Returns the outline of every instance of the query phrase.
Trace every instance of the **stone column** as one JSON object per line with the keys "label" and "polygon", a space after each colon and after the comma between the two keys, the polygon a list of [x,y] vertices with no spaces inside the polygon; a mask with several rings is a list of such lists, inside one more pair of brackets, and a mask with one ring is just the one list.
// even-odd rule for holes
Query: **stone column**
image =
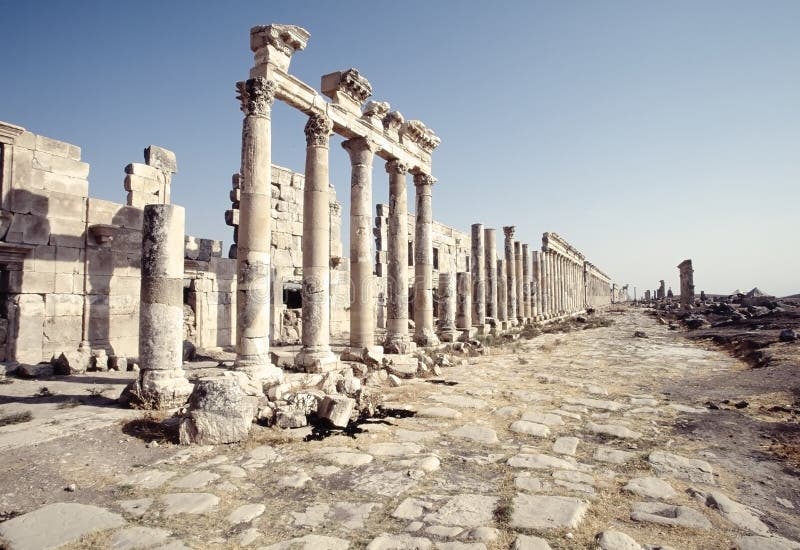
{"label": "stone column", "polygon": [[324,372],[336,367],[337,360],[330,348],[330,227],[329,204],[330,200],[329,179],[329,140],[334,124],[325,114],[311,114],[304,130],[307,142],[303,202],[303,236],[302,241],[303,263],[302,296],[302,348],[295,359],[296,364],[309,372]]}
{"label": "stone column", "polygon": [[497,287],[497,293],[498,297],[497,302],[497,318],[499,322],[508,322],[508,317],[507,294],[508,289],[507,284],[507,274],[506,261],[503,259],[497,259],[497,278],[498,282]]}
{"label": "stone column", "polygon": [[144,207],[142,241],[139,335],[139,354],[140,368],[137,397],[144,404],[160,409],[175,407],[183,404],[193,388],[186,378],[182,367],[183,349],[183,317],[184,229],[185,213],[182,207],[164,204],[152,204]]}
{"label": "stone column", "polygon": [[503,229],[505,237],[505,255],[507,275],[506,279],[507,291],[506,297],[507,299],[507,320],[513,323],[517,320],[517,288],[515,275],[516,269],[516,263],[514,249],[514,242],[513,238],[515,231],[515,226],[505,226]]}
{"label": "stone column", "polygon": [[282,378],[282,371],[272,365],[269,356],[270,289],[271,207],[271,108],[276,88],[275,83],[262,77],[236,83],[242,110],[245,114],[242,133],[241,167],[239,185],[239,222],[237,234],[237,297],[236,352],[235,369],[243,371],[256,378],[278,381]]}
{"label": "stone column", "polygon": [[522,247],[520,241],[514,241],[514,274],[516,286],[516,296],[517,304],[516,308],[517,312],[517,319],[522,325],[524,322],[524,292],[523,269]]}
{"label": "stone column", "polygon": [[498,319],[498,287],[496,236],[496,230],[492,228],[485,228],[484,233],[485,256],[486,302],[486,316]]}
{"label": "stone column", "polygon": [[686,259],[677,266],[679,268],[680,284],[680,304],[683,309],[690,309],[694,304],[695,294],[695,290],[693,282],[693,269],[691,259]]}
{"label": "stone column", "polygon": [[533,316],[532,313],[531,275],[531,258],[528,244],[523,244],[522,248],[523,276],[524,316],[527,320],[531,320]]}
{"label": "stone column", "polygon": [[439,332],[440,340],[446,342],[453,342],[457,340],[458,336],[456,328],[457,295],[456,278],[456,274],[448,272],[439,273],[438,301],[439,309],[438,315],[439,321]]}
{"label": "stone column", "polygon": [[355,138],[343,142],[342,146],[349,152],[352,169],[351,175],[350,238],[350,275],[351,279],[350,314],[350,348],[373,348],[375,344],[375,301],[373,295],[373,269],[371,251],[372,229],[372,168],[376,144],[364,138]]}
{"label": "stone column", "polygon": [[432,210],[432,185],[437,181],[433,176],[422,173],[418,173],[413,176],[416,190],[415,251],[415,264],[414,305],[415,327],[414,341],[421,346],[431,346],[439,343],[434,331],[433,300],[433,279]]}
{"label": "stone column", "polygon": [[532,251],[532,269],[533,291],[533,305],[534,309],[533,313],[536,320],[540,320],[543,312],[542,295],[541,262],[541,253],[538,251]]}
{"label": "stone column", "polygon": [[472,283],[472,305],[473,311],[472,320],[474,325],[483,326],[485,322],[486,313],[485,308],[486,287],[485,289],[485,260],[484,229],[482,224],[476,223],[471,226],[471,261]]}
{"label": "stone column", "polygon": [[457,297],[456,310],[456,327],[461,330],[469,330],[472,325],[472,319],[471,315],[472,311],[471,300],[471,273],[467,272],[458,272],[456,276]]}
{"label": "stone column", "polygon": [[388,233],[387,306],[387,336],[383,347],[387,353],[404,354],[410,351],[410,343],[408,322],[408,222],[407,187],[406,177],[407,166],[398,160],[389,160],[384,167],[389,175],[389,202]]}
{"label": "stone column", "polygon": [[547,273],[549,281],[548,286],[548,303],[549,317],[553,318],[557,316],[556,278],[555,261],[555,253],[552,251],[547,251]]}

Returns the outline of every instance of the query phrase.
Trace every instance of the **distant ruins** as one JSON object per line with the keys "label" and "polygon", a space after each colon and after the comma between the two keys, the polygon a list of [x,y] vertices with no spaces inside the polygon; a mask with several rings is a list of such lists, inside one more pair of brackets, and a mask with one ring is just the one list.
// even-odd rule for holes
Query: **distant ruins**
{"label": "distant ruins", "polygon": [[[81,161],[79,147],[30,133],[18,126],[0,122],[0,186],[2,190],[0,237],[2,304],[0,353],[5,361],[29,364],[54,361],[58,373],[69,374],[90,369],[125,368],[134,357],[141,367],[138,389],[166,407],[182,400],[191,389],[183,381],[178,354],[184,347],[236,349],[234,370],[271,385],[284,376],[271,357],[270,345],[300,344],[293,369],[318,374],[340,368],[340,357],[331,348],[331,338],[348,340],[344,356],[407,354],[415,349],[565,317],[629,299],[626,292],[559,235],[546,231],[539,249],[515,239],[515,226],[503,227],[503,245],[498,251],[497,230],[476,223],[469,234],[434,222],[432,154],[441,141],[422,121],[407,119],[383,101],[369,101],[372,85],[355,68],[323,75],[320,93],[287,72],[294,52],[305,49],[310,33],[291,24],[253,27],[249,36],[255,62],[248,79],[236,85],[243,117],[241,167],[233,176],[226,222],[233,227],[233,244],[224,259],[221,242],[184,236],[182,208],[170,205],[170,185],[178,166],[173,152],[152,145],[145,150],[145,162],[125,166],[125,205],[89,197],[89,165]],[[276,98],[305,113],[306,161],[303,175],[272,164],[270,108]],[[343,256],[341,208],[327,172],[331,134],[340,134],[351,163],[349,260]],[[389,205],[372,205],[372,169],[376,155],[383,160],[389,188]],[[410,173],[415,187],[414,213],[408,211],[407,182]],[[685,293],[682,279],[681,297],[692,295],[690,263]]]}

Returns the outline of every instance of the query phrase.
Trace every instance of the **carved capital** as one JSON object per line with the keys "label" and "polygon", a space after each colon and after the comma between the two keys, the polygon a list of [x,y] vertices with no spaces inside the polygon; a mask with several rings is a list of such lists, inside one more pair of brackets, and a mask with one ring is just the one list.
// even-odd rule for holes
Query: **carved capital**
{"label": "carved capital", "polygon": [[304,129],[308,146],[323,146],[327,147],[329,144],[329,139],[333,129],[333,123],[330,118],[323,114],[316,113],[309,116],[309,119]]}
{"label": "carved capital", "polygon": [[515,233],[515,226],[504,226],[503,229],[504,234],[507,239],[512,239]]}
{"label": "carved capital", "polygon": [[358,70],[353,67],[342,73],[339,82],[339,89],[345,92],[360,103],[362,103],[372,95],[372,87],[368,80],[360,74]]}
{"label": "carved capital", "polygon": [[383,119],[389,111],[391,105],[387,102],[375,101],[368,101],[363,110],[363,115],[369,117],[375,116]]}
{"label": "carved capital", "polygon": [[408,166],[400,160],[396,159],[391,160],[386,162],[385,167],[387,173],[392,174],[398,174],[405,175],[408,171]]}
{"label": "carved capital", "polygon": [[364,137],[356,137],[342,142],[342,147],[348,152],[353,165],[360,164],[367,164],[371,166],[374,154],[379,148],[377,143]]}
{"label": "carved capital", "polygon": [[436,136],[435,133],[419,120],[409,120],[403,124],[400,130],[400,135],[406,140],[416,143],[419,147],[428,152],[432,151],[441,143],[441,139]]}
{"label": "carved capital", "polygon": [[398,111],[392,111],[387,114],[383,119],[383,123],[384,129],[391,131],[397,132],[404,123],[404,118],[402,114]]}
{"label": "carved capital", "polygon": [[240,108],[245,115],[266,116],[269,112],[273,103],[277,87],[276,83],[263,77],[257,77],[242,81],[236,82],[237,98],[240,102]]}
{"label": "carved capital", "polygon": [[306,47],[310,34],[304,28],[293,25],[273,24],[252,27],[250,31],[251,39],[251,50],[255,52],[266,46],[270,46],[283,53],[290,56],[297,50],[302,50]]}
{"label": "carved capital", "polygon": [[438,181],[436,178],[431,175],[419,172],[421,173],[415,173],[413,178],[415,186],[431,186]]}

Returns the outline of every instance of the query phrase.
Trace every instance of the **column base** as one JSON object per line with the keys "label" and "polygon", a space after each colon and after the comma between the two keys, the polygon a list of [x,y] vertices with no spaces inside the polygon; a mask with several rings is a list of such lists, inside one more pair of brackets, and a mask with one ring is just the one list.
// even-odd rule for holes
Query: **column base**
{"label": "column base", "polygon": [[457,328],[460,334],[459,339],[461,341],[467,341],[474,338],[477,334],[477,327],[470,327],[468,328]]}
{"label": "column base", "polygon": [[505,320],[499,322],[499,330],[503,332],[507,331],[511,328],[511,324],[509,321]]}
{"label": "column base", "polygon": [[383,352],[387,354],[400,355],[409,354],[416,350],[416,345],[406,334],[401,336],[388,336],[383,345]]}
{"label": "column base", "polygon": [[472,326],[476,330],[476,334],[482,336],[489,335],[491,330],[491,328],[489,324],[477,324]]}
{"label": "column base", "polygon": [[440,344],[439,340],[435,333],[430,329],[423,329],[414,335],[414,340],[417,345],[421,347],[427,347],[434,346]]}
{"label": "column base", "polygon": [[170,369],[166,370],[145,370],[141,372],[139,378],[130,384],[125,390],[131,394],[131,401],[157,409],[166,409],[178,407],[184,404],[191,393],[194,387],[185,376],[183,369]]}
{"label": "column base", "polygon": [[260,364],[240,365],[234,364],[234,372],[242,372],[246,374],[251,378],[259,382],[263,385],[275,385],[283,383],[284,379],[284,371],[275,365],[271,364]]}
{"label": "column base", "polygon": [[327,346],[323,349],[305,348],[301,349],[295,357],[295,366],[302,368],[305,372],[312,373],[323,373],[332,371],[338,369],[340,364],[338,358]]}
{"label": "column base", "polygon": [[443,330],[439,332],[439,338],[440,342],[446,342],[451,343],[457,341],[460,335],[460,332],[454,329],[450,330]]}
{"label": "column base", "polygon": [[349,347],[344,350],[340,356],[340,360],[360,362],[376,368],[380,368],[384,353],[384,348],[381,346],[372,345],[373,346]]}

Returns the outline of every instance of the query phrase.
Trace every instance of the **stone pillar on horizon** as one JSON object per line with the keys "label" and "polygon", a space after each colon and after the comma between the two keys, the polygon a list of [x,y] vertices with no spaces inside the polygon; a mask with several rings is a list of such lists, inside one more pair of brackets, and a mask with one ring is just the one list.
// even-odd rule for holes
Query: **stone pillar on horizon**
{"label": "stone pillar on horizon", "polygon": [[679,268],[680,284],[680,299],[681,307],[687,310],[693,308],[695,297],[695,289],[693,279],[693,268],[691,259],[686,259],[677,266]]}
{"label": "stone pillar on horizon", "polygon": [[508,323],[508,317],[507,294],[508,287],[507,284],[507,276],[506,259],[497,259],[497,278],[498,282],[497,289],[498,298],[497,302],[498,310],[497,309],[498,316],[497,318],[499,323]]}

